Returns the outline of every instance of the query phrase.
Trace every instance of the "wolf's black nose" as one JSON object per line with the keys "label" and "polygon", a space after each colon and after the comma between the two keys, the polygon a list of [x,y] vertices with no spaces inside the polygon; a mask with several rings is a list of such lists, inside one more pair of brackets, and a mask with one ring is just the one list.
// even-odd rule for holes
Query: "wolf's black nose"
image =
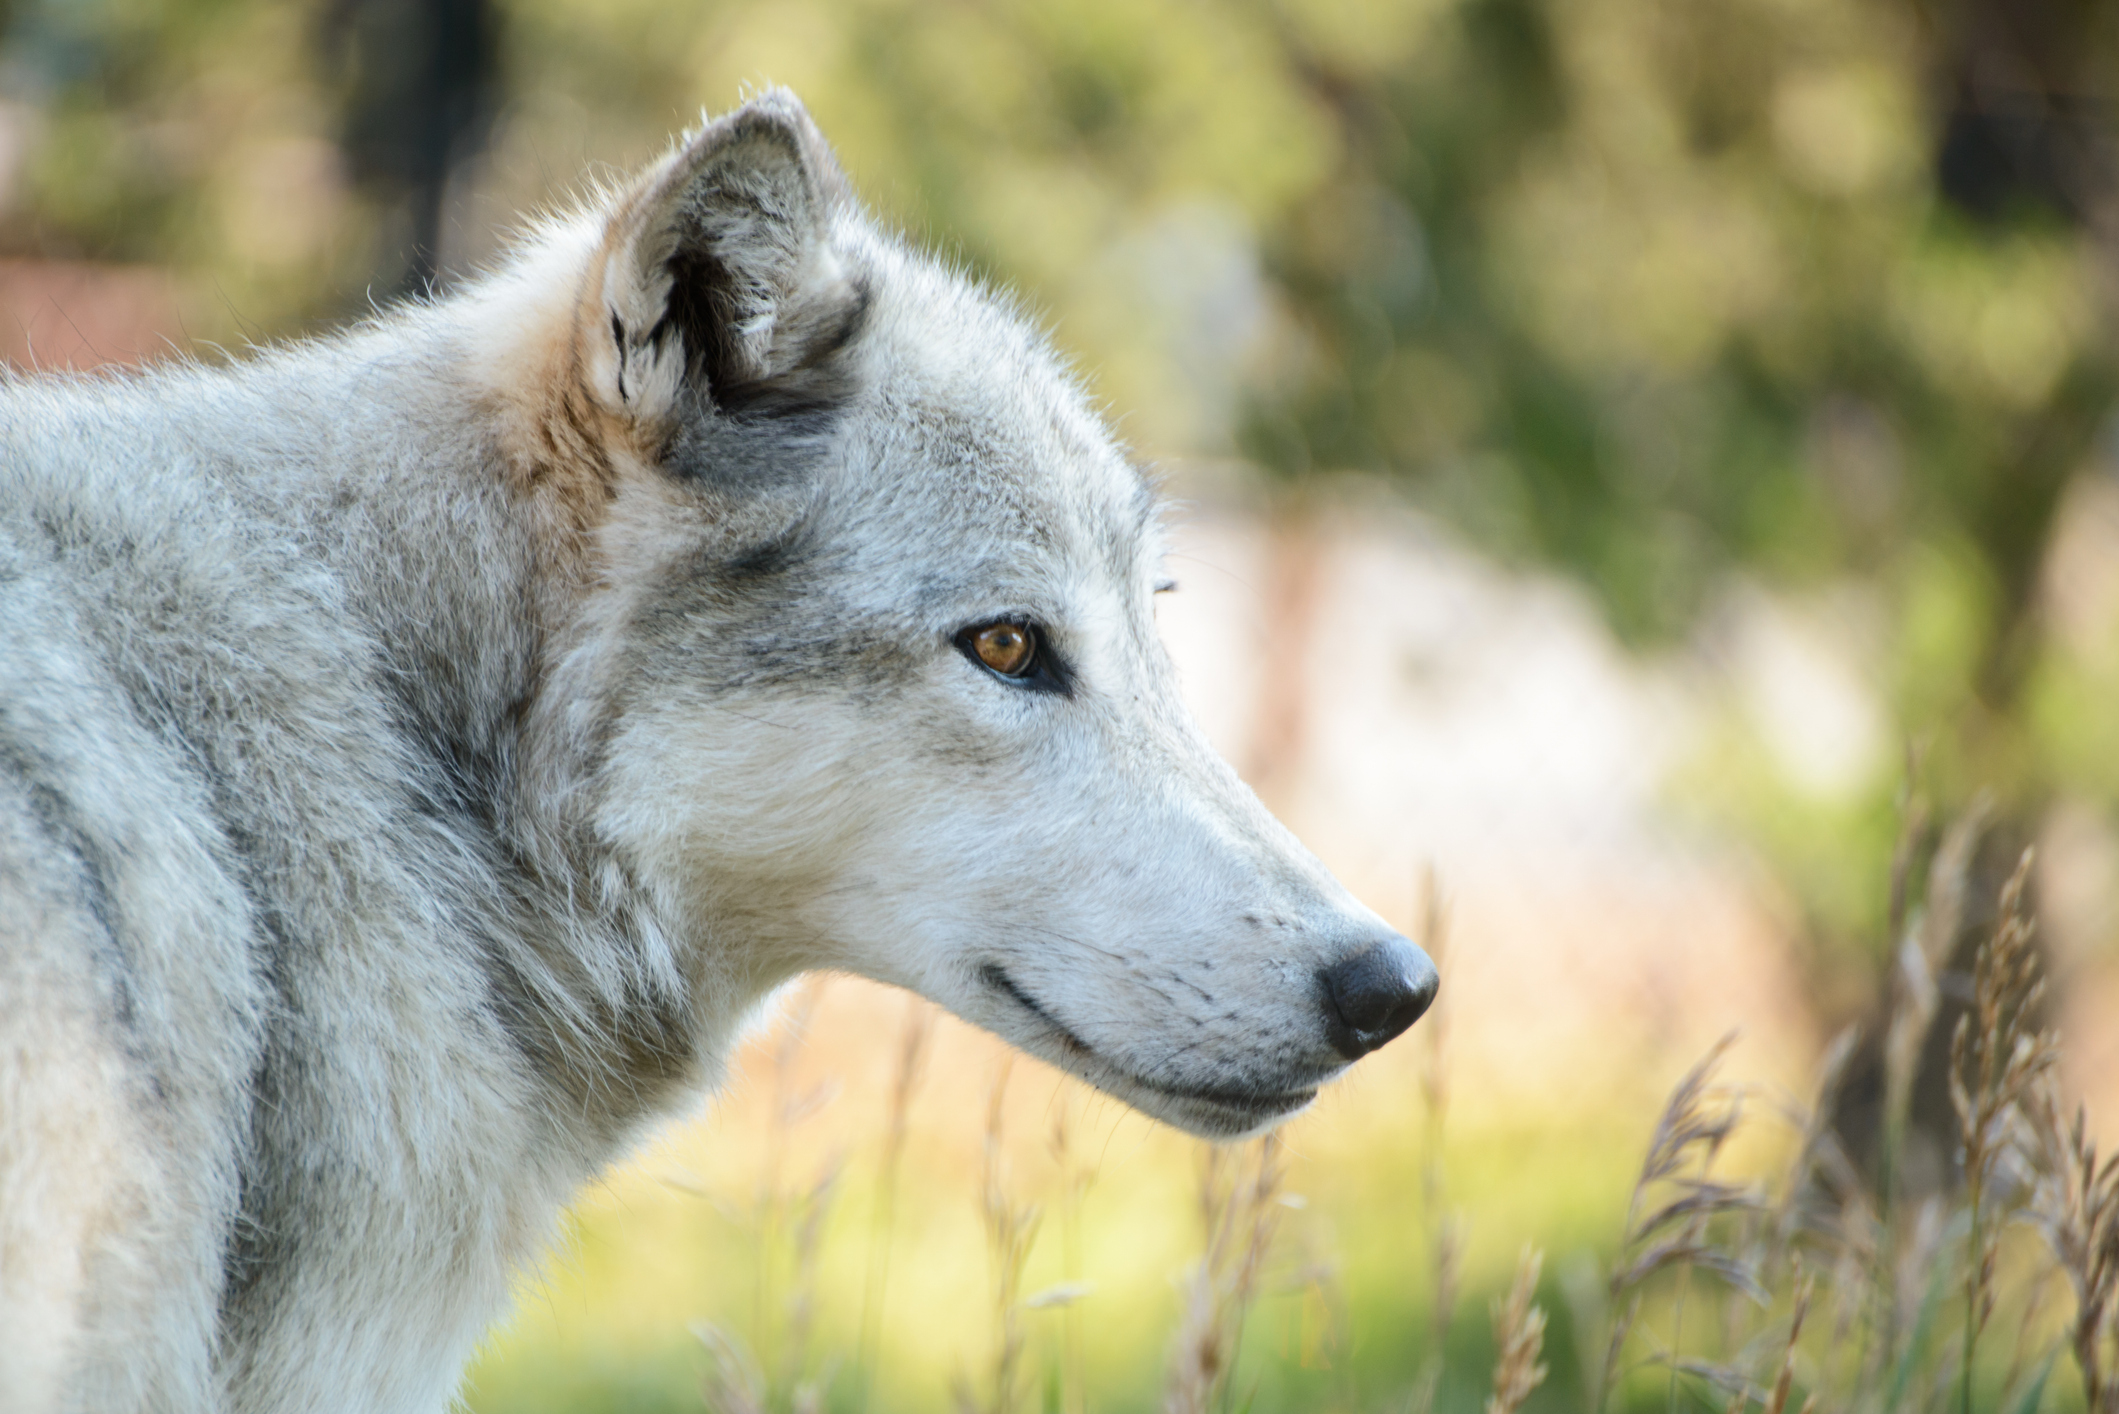
{"label": "wolf's black nose", "polygon": [[1352,1061],[1385,1045],[1416,1022],[1432,1004],[1439,987],[1439,975],[1432,961],[1418,947],[1395,935],[1322,970],[1319,974],[1327,999],[1327,1036],[1334,1048]]}

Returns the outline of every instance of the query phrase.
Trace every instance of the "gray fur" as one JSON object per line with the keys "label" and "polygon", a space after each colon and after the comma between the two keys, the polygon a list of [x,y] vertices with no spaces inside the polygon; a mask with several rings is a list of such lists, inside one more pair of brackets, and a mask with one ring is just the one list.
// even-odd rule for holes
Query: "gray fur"
{"label": "gray fur", "polygon": [[[1218,1136],[1270,1125],[1341,1068],[1318,1010],[1317,969],[1386,932],[1263,812],[1185,718],[1151,621],[1158,552],[1151,497],[1038,336],[1014,310],[870,226],[797,103],[774,92],[689,137],[631,186],[545,228],[509,263],[459,297],[224,367],[176,366],[130,377],[18,379],[0,388],[0,1387],[9,1410],[434,1410],[573,1190],[711,1087],[760,1002],[801,970],[837,967],[913,988],[1157,1115]],[[987,672],[954,644],[965,627],[1011,615],[1037,622],[1066,663],[1067,693],[1034,693]]]}

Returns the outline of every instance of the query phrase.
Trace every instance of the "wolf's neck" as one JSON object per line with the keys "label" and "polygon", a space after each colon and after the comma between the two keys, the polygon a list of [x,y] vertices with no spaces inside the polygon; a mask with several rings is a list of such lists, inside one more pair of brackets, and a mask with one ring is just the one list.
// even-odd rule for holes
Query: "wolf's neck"
{"label": "wolf's neck", "polygon": [[595,838],[588,819],[612,662],[631,606],[594,572],[585,528],[565,489],[528,475],[458,357],[460,334],[448,327],[422,328],[415,317],[408,330],[388,330],[398,361],[378,374],[374,355],[329,361],[367,371],[332,388],[328,379],[309,385],[314,407],[344,406],[319,470],[337,489],[315,530],[380,644],[410,743],[454,794],[446,803],[481,840],[505,914],[491,943],[541,1071],[569,1089],[569,1109],[619,1143],[644,1112],[713,1077],[718,1040],[736,1024],[716,1003],[729,988],[707,982],[678,922],[681,911]]}
{"label": "wolf's neck", "polygon": [[495,459],[492,442],[452,356],[447,331],[417,311],[370,329],[267,357],[258,373],[231,382],[260,396],[258,443],[235,451],[253,491],[335,573],[351,611],[371,633],[381,658],[381,687],[397,699],[409,746],[431,758],[455,794],[449,805],[497,823],[511,812],[513,766],[529,696],[534,692],[546,629],[537,537]]}
{"label": "wolf's neck", "polygon": [[462,353],[463,330],[444,309],[404,314],[381,327],[266,355],[233,377],[211,370],[174,371],[142,385],[200,468],[237,503],[301,547],[300,562],[329,567],[328,589],[349,617],[346,671],[372,675],[410,766],[408,780],[463,849],[421,867],[456,876],[448,892],[495,969],[520,1043],[536,1053],[538,1073],[569,1091],[562,1109],[590,1127],[587,1143],[622,1143],[646,1114],[709,1077],[733,1016],[719,1015],[725,986],[707,984],[674,906],[588,829],[611,645],[621,641],[627,606],[598,593],[576,510],[524,470]]}

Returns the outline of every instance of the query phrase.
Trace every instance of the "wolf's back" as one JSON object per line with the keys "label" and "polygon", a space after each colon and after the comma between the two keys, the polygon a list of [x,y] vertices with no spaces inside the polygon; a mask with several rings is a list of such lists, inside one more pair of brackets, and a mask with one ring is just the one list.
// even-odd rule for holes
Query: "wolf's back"
{"label": "wolf's back", "polygon": [[125,545],[95,542],[86,509],[48,466],[25,465],[16,447],[0,491],[0,1333],[0,1387],[35,1409],[64,1385],[84,1408],[189,1407],[206,1403],[219,1245],[238,1204],[237,1157],[249,1125],[249,1092],[262,1030],[262,992],[248,940],[255,923],[210,808],[210,786],[175,734],[140,711],[111,659],[128,626],[108,603]]}
{"label": "wolf's back", "polygon": [[[491,1017],[491,986],[476,957],[479,860],[408,720],[405,664],[387,661],[347,555],[387,512],[344,508],[340,528],[304,510],[347,498],[326,446],[285,415],[262,430],[242,421],[276,371],[251,365],[232,377],[195,370],[137,380],[18,384],[0,389],[0,1387],[7,1409],[86,1408],[328,1407],[335,1395],[321,1388],[245,1398],[246,1370],[212,1363],[216,1348],[286,1366],[285,1341],[319,1338],[321,1313],[388,1298],[344,1288],[345,1249],[438,1246],[433,1235],[377,1233],[376,1222],[419,1209],[411,1187],[495,1188],[465,1165],[518,1163],[525,1138],[493,1118],[523,1109],[518,1062]],[[399,1270],[405,1322],[452,1350],[462,1335],[423,1309],[422,1273]],[[299,456],[277,455],[259,436],[317,440]],[[432,1381],[417,1355],[395,1364]]]}

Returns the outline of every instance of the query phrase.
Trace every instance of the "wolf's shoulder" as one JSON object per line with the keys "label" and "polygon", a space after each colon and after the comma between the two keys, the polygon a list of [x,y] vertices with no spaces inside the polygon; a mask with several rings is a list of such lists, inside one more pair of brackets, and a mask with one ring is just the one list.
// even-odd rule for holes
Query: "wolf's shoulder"
{"label": "wolf's shoulder", "polygon": [[[257,629],[315,611],[319,581],[272,498],[246,486],[246,459],[238,438],[211,436],[164,381],[54,378],[0,383],[0,577],[36,574],[49,600],[70,602],[78,612],[69,628],[138,653],[220,638],[231,613]],[[45,620],[44,631],[62,632],[60,624]]]}
{"label": "wolf's shoulder", "polygon": [[[83,697],[79,711],[126,715],[210,770],[318,773],[318,742],[387,753],[389,730],[375,696],[378,651],[373,630],[352,607],[347,568],[329,553],[316,508],[332,496],[320,454],[301,446],[300,398],[287,395],[285,376],[269,366],[222,371],[187,368],[146,376],[14,379],[0,384],[0,606],[0,688]],[[71,677],[37,668],[63,660],[80,666]],[[92,705],[82,673],[98,683]]]}

